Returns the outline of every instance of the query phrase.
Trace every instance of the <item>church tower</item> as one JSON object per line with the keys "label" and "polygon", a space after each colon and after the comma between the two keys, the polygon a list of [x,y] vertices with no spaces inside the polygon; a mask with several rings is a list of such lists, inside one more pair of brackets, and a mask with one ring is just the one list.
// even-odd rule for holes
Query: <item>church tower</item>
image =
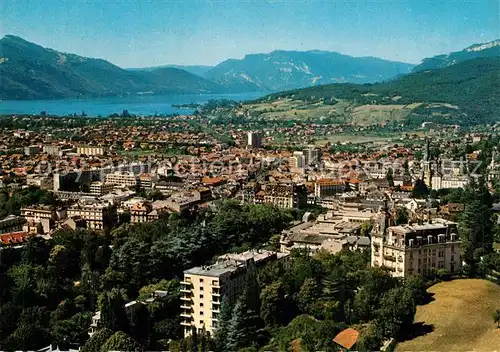
{"label": "church tower", "polygon": [[425,148],[423,164],[423,173],[422,178],[429,189],[431,189],[432,177],[431,163],[430,156],[430,147],[429,140],[427,137],[425,143]]}

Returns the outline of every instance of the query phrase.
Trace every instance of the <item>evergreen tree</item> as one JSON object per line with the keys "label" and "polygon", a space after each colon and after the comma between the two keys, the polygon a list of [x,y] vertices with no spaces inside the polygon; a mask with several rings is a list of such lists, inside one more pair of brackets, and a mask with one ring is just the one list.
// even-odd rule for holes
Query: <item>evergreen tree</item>
{"label": "evergreen tree", "polygon": [[189,351],[192,352],[198,352],[198,336],[197,331],[195,327],[192,327],[191,335],[190,335],[188,339],[189,345]]}
{"label": "evergreen tree", "polygon": [[476,275],[478,270],[478,264],[482,256],[492,251],[493,241],[493,229],[494,225],[492,219],[492,198],[485,181],[482,177],[476,182],[473,178],[466,187],[465,192],[467,200],[465,209],[460,218],[460,232],[462,252],[462,256],[467,265],[467,271],[469,275]]}
{"label": "evergreen tree", "polygon": [[186,339],[182,339],[180,342],[179,351],[182,352],[187,352]]}
{"label": "evergreen tree", "polygon": [[429,195],[429,191],[428,187],[423,180],[417,179],[414,185],[412,192],[412,197],[420,199],[425,198]]}
{"label": "evergreen tree", "polygon": [[220,311],[218,318],[218,324],[215,333],[215,342],[217,351],[222,352],[224,351],[226,346],[227,342],[228,329],[231,318],[232,310],[231,305],[227,302],[229,301],[222,299]]}
{"label": "evergreen tree", "polygon": [[100,295],[99,300],[99,306],[101,314],[101,318],[100,322],[101,326],[109,329],[112,331],[118,331],[129,332],[129,321],[124,307],[125,303],[122,292],[114,288],[111,292],[105,292]]}
{"label": "evergreen tree", "polygon": [[389,186],[393,187],[394,185],[394,179],[392,167],[387,170],[386,177],[387,182],[388,180]]}
{"label": "evergreen tree", "polygon": [[398,225],[407,224],[409,219],[409,216],[408,211],[406,208],[402,207],[398,207],[396,211],[396,224]]}
{"label": "evergreen tree", "polygon": [[247,304],[245,295],[242,295],[235,305],[233,310],[231,319],[228,326],[227,335],[227,341],[225,351],[238,351],[242,348],[246,347],[250,345],[253,339],[252,338],[253,332],[251,328],[247,323],[248,306]]}

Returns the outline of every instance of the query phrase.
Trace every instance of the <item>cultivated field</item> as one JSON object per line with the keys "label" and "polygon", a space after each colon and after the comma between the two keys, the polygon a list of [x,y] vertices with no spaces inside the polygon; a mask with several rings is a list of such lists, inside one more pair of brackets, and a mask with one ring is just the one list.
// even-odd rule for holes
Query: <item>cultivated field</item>
{"label": "cultivated field", "polygon": [[260,112],[262,117],[273,119],[314,119],[329,116],[340,116],[346,112],[346,108],[351,105],[348,102],[340,101],[335,105],[325,105],[322,103],[310,103],[298,100],[284,99],[271,102],[266,102],[255,104],[248,104],[243,106],[250,110]]}
{"label": "cultivated field", "polygon": [[500,308],[500,286],[485,280],[475,279],[463,279],[440,283],[429,288],[428,292],[433,293],[434,300],[426,305],[417,307],[415,323],[423,323],[423,329],[430,332],[401,343],[396,348],[397,352],[412,351],[500,351],[500,329],[496,329],[496,324],[493,323],[492,314],[495,310]]}

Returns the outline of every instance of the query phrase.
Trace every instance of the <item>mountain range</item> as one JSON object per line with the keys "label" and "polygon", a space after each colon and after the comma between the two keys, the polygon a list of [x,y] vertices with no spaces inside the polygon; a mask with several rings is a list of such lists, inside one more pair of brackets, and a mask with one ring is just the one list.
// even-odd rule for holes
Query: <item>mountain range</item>
{"label": "mountain range", "polygon": [[315,50],[311,51],[276,51],[266,54],[257,54],[247,55],[241,59],[229,59],[215,66],[187,66],[169,65],[145,68],[123,69],[105,60],[88,58],[73,54],[64,53],[37,45],[15,36],[7,35],[0,39],[0,99],[48,99],[88,97],[123,96],[141,94],[218,93],[257,92],[274,92],[330,83],[369,83],[387,81],[410,73],[445,67],[462,61],[479,57],[499,56],[500,40],[484,44],[477,44],[458,52],[426,59],[418,66],[371,57],[354,57],[333,52]]}
{"label": "mountain range", "polygon": [[317,110],[323,105],[332,106],[333,111],[338,110],[337,105],[341,106],[342,115],[350,121],[362,118],[379,116],[386,121],[397,121],[396,117],[405,117],[406,123],[418,125],[423,122],[435,122],[449,124],[469,125],[499,122],[500,111],[500,56],[488,56],[459,61],[442,68],[417,71],[390,81],[371,84],[330,84],[275,93],[256,100],[256,102],[272,106],[284,101],[298,102],[303,110],[307,104]]}
{"label": "mountain range", "polygon": [[460,51],[445,54],[423,59],[422,63],[413,69],[414,72],[443,68],[468,60],[479,58],[496,57],[500,56],[500,39],[486,43],[473,45]]}
{"label": "mountain range", "polygon": [[79,97],[117,96],[125,96],[131,94],[203,93],[216,93],[225,91],[223,87],[215,83],[181,69],[168,67],[164,67],[149,71],[132,71],[123,69],[104,60],[87,58],[73,54],[62,53],[51,49],[47,49],[18,37],[7,35],[0,40],[0,99],[37,99]]}
{"label": "mountain range", "polygon": [[260,91],[277,91],[322,84],[346,82],[359,83],[368,83],[386,80],[402,74],[410,73],[414,65],[405,63],[394,62],[372,57],[354,57],[334,52],[321,51],[317,50],[303,52],[299,51],[284,51],[280,50],[265,54],[257,54],[247,55],[241,60],[232,59],[224,61],[206,73],[205,77],[231,89],[250,89]]}

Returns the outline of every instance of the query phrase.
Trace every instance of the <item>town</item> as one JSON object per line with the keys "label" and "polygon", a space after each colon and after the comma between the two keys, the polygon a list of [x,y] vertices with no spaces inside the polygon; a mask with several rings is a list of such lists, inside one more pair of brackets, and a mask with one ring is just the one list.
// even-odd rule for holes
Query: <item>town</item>
{"label": "town", "polygon": [[[429,130],[424,136],[418,131],[406,132],[406,137],[362,143],[310,144],[310,140],[295,143],[293,148],[276,146],[266,129],[243,129],[237,124],[226,129],[224,135],[216,128],[199,128],[207,123],[206,116],[192,116],[86,119],[82,117],[8,116],[1,132],[2,195],[0,229],[1,253],[15,253],[35,246],[50,249],[50,259],[66,280],[73,279],[93,308],[97,303],[88,290],[105,290],[99,297],[99,310],[93,311],[91,321],[72,343],[107,333],[108,329],[127,330],[144,345],[183,350],[182,344],[203,343],[213,347],[220,343],[220,333],[232,320],[228,307],[242,308],[241,295],[250,295],[247,310],[284,309],[291,303],[283,298],[265,309],[266,294],[277,295],[286,288],[263,285],[261,270],[278,270],[290,273],[319,255],[327,267],[330,260],[359,261],[354,267],[345,267],[343,275],[366,265],[387,274],[386,281],[421,277],[414,288],[422,296],[424,281],[451,278],[478,271],[495,280],[499,279],[493,253],[488,262],[465,257],[464,244],[491,253],[499,250],[500,174],[499,134],[494,132],[467,132],[455,128],[452,135]],[[151,343],[152,331],[142,331],[138,320],[126,328],[102,310],[107,299],[110,306],[122,300],[123,314],[137,318],[161,299],[173,312],[165,312],[171,337]],[[387,348],[402,330],[403,326],[380,327],[372,324],[341,330],[339,325],[332,329],[340,334],[329,347],[351,348],[359,336],[361,348]],[[163,236],[154,231],[165,231],[176,237],[175,231],[186,231],[184,241],[194,241],[195,248],[185,249],[185,259],[174,259],[178,254],[161,254],[180,245],[172,243],[155,254],[144,252],[144,258],[121,251],[139,250],[128,246],[158,245],[153,237],[138,243],[136,236]],[[491,217],[490,240],[464,239],[460,229],[469,199],[479,192],[488,193],[490,201],[480,198],[483,214],[468,226],[484,223],[484,217]],[[98,250],[81,269],[67,257],[77,253],[75,239],[94,242],[93,247],[84,246],[81,250]],[[371,321],[374,312],[354,312],[352,307],[314,314],[336,314],[343,321]],[[272,326],[292,312],[271,311],[263,323]],[[232,341],[227,337],[224,347],[236,350],[251,345],[251,340]],[[149,255],[161,257],[155,259],[168,273],[151,272]],[[355,291],[337,302],[358,305]],[[299,136],[305,132],[299,128],[289,133]],[[413,314],[415,306],[397,314]],[[211,243],[218,235],[223,242],[216,245]],[[300,289],[299,296],[306,284],[313,285],[307,278]],[[164,266],[171,260],[179,261],[169,268]],[[307,313],[312,307],[293,308]],[[312,125],[306,134],[317,134]],[[266,337],[248,333],[266,342]],[[278,122],[270,129],[281,129]],[[188,236],[189,231],[202,231]],[[101,274],[101,283],[94,281]]]}
{"label": "town", "polygon": [[500,341],[500,0],[383,1],[267,0],[112,1],[2,0],[0,34],[0,351],[49,352],[318,352],[499,351]]}

